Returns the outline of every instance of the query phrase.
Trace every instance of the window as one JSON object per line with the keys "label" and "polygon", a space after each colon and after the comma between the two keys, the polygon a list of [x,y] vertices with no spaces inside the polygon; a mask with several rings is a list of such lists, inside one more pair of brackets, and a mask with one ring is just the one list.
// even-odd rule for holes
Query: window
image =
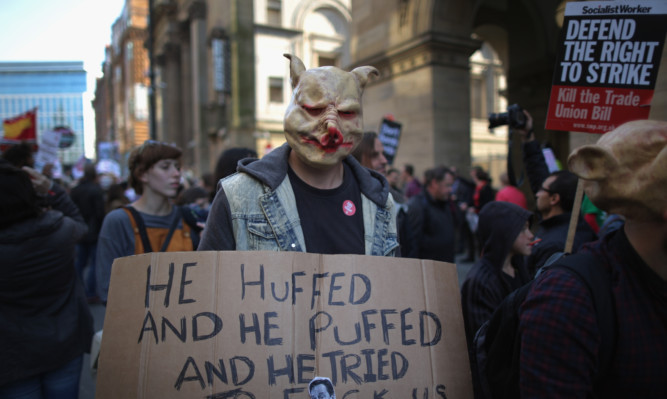
{"label": "window", "polygon": [[409,11],[410,1],[408,0],[400,0],[399,4],[400,10],[400,15],[399,26],[402,27],[407,25],[409,16]]}
{"label": "window", "polygon": [[471,96],[471,114],[472,118],[483,119],[487,117],[486,113],[485,100],[485,84],[484,79],[480,76],[471,76],[470,80]]}
{"label": "window", "polygon": [[267,24],[275,26],[281,26],[281,0],[267,0]]}
{"label": "window", "polygon": [[272,103],[283,103],[283,77],[269,77],[269,101]]}
{"label": "window", "polygon": [[330,57],[318,55],[318,65],[319,67],[324,66],[338,66],[338,59],[335,57]]}

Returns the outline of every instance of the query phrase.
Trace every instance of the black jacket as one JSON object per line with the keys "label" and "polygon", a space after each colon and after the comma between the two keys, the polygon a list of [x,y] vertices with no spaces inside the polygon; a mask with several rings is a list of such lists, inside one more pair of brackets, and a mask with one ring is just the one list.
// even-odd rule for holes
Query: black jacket
{"label": "black jacket", "polygon": [[90,180],[85,180],[71,190],[70,196],[72,200],[77,206],[88,227],[88,231],[81,241],[82,243],[91,244],[96,243],[105,215],[105,207],[104,192],[98,184]]}
{"label": "black jacket", "polygon": [[507,202],[494,201],[487,204],[481,211],[479,216],[478,235],[482,249],[481,257],[469,272],[464,281],[461,288],[462,304],[466,336],[470,344],[476,332],[483,323],[490,318],[493,312],[506,296],[529,281],[522,257],[517,255],[512,261],[516,275],[512,277],[502,271],[503,264],[513,245],[516,238],[523,229],[532,214],[528,211],[514,204]]}
{"label": "black jacket", "polygon": [[525,169],[533,195],[534,195],[541,189],[541,185],[550,173],[540,145],[536,140],[523,143],[523,160]]}
{"label": "black jacket", "polygon": [[[541,221],[535,236],[536,243],[533,247],[531,255],[526,260],[526,266],[528,271],[531,276],[535,275],[538,269],[542,267],[548,258],[555,253],[564,251],[570,223],[571,213],[567,212]],[[596,234],[584,219],[580,217],[577,225],[572,249],[572,253],[577,252],[582,245],[588,242],[594,241],[598,238]]]}
{"label": "black jacket", "polygon": [[93,333],[93,319],[88,307],[82,285],[75,273],[74,262],[75,244],[86,232],[87,228],[77,208],[61,187],[54,185],[48,204],[53,208],[37,217],[27,219],[0,230],[0,251],[3,259],[0,263],[0,385],[33,376],[59,368],[89,350]]}
{"label": "black jacket", "polygon": [[[554,253],[564,251],[568,232],[571,213],[567,212],[540,222],[535,238],[538,242],[533,247],[532,253],[526,260],[526,266],[530,275],[534,276],[537,270],[542,267],[547,259]],[[538,142],[534,140],[523,144],[523,157],[527,174],[531,188],[534,194],[540,190],[543,182],[550,174],[540,146]],[[576,252],[584,243],[596,240],[597,236],[590,226],[580,217],[577,225],[572,252]]]}
{"label": "black jacket", "polygon": [[451,201],[438,201],[432,198],[425,188],[421,193],[411,198],[408,203],[406,242],[401,250],[405,257],[424,259],[429,259],[448,262],[454,262],[455,248],[455,236],[461,217],[456,204]]}

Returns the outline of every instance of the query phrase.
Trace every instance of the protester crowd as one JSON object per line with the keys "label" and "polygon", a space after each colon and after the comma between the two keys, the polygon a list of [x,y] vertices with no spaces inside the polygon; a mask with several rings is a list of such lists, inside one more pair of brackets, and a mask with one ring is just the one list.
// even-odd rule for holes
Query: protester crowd
{"label": "protester crowd", "polygon": [[[586,178],[586,168],[549,173],[528,112],[528,124],[517,132],[523,140],[523,158],[531,193],[512,186],[504,174],[498,187],[481,166],[471,166],[469,178],[452,166],[435,165],[418,176],[413,165],[404,164],[401,170],[388,164],[376,132],[360,132],[356,124],[329,126],[317,146],[326,149],[324,157],[306,147],[297,137],[315,127],[319,114],[293,103],[286,113],[286,144],[259,158],[251,149],[231,149],[220,155],[216,171],[193,181],[186,179],[180,165],[181,149],[169,143],[147,141],[130,153],[128,179],[101,186],[94,164],[86,165],[84,176],[70,188],[62,186],[45,171],[34,171],[30,152],[7,151],[0,167],[0,247],[6,260],[0,271],[0,397],[13,398],[34,390],[52,393],[43,397],[76,398],[83,353],[89,351],[93,323],[86,303],[107,303],[111,266],[115,258],[155,251],[224,250],[275,250],[396,256],[454,262],[457,255],[475,263],[461,286],[462,309],[466,336],[471,349],[476,334],[508,295],[538,277],[522,312],[521,392],[523,397],[587,397],[594,393],[643,392],[636,397],[666,397],[667,343],[665,244],[667,217],[665,171],[653,171],[660,196],[649,212],[642,200],[598,200],[603,209],[613,212],[609,226],[602,220],[579,218],[572,251],[594,252],[614,276],[617,325],[615,360],[602,368],[597,357],[599,335],[594,309],[581,282],[562,270],[543,269],[549,258],[565,249],[579,176]],[[309,73],[295,56],[291,60],[292,84],[314,84]],[[374,69],[355,70],[353,83],[362,87]],[[660,132],[664,148],[665,123],[649,127]],[[527,210],[526,194],[535,198],[535,210]],[[351,148],[339,144],[353,141]]]}

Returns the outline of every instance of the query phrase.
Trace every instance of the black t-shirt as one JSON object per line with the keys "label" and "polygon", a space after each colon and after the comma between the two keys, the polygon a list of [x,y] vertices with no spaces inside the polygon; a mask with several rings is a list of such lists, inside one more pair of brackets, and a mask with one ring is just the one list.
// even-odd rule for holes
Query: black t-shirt
{"label": "black t-shirt", "polygon": [[332,189],[317,189],[303,182],[290,167],[288,173],[293,190],[308,253],[334,254],[365,254],[364,230],[361,197],[358,183],[348,165],[344,164],[344,173],[343,182],[339,187]]}

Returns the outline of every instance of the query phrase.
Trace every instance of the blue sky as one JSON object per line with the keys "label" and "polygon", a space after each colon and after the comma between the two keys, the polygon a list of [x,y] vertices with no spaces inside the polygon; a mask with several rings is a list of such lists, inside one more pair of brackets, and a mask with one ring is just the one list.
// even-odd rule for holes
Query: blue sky
{"label": "blue sky", "polygon": [[124,0],[0,0],[0,61],[83,61],[87,74],[87,92],[84,96],[84,120],[86,140],[86,155],[92,156],[93,149],[94,117],[90,103],[94,97],[95,79],[101,75],[101,64],[104,59],[104,47],[111,42],[111,25],[119,17],[124,5]]}

